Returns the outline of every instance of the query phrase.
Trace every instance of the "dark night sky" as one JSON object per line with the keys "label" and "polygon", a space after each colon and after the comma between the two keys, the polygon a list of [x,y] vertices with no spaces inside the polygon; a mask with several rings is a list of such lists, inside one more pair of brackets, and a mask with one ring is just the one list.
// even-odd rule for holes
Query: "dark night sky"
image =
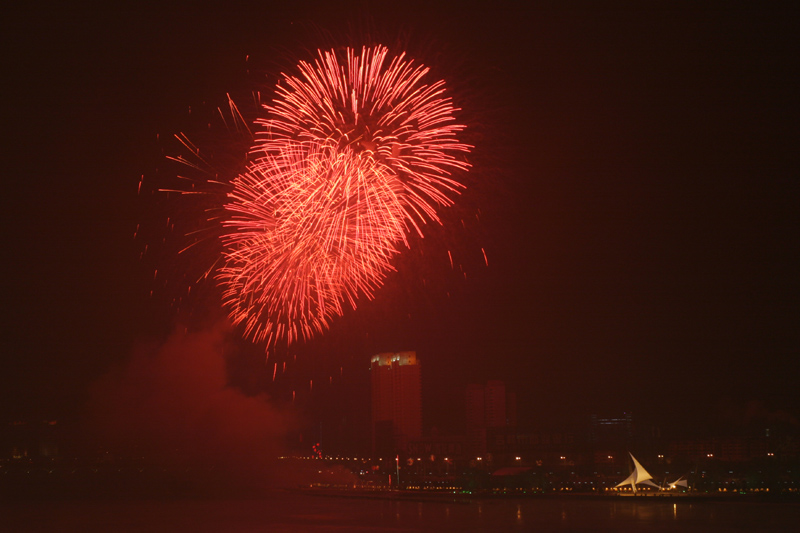
{"label": "dark night sky", "polygon": [[[796,362],[800,345],[798,122],[798,23],[794,13],[736,9],[681,10],[656,7],[644,10],[531,9],[523,12],[513,5],[411,2],[340,8],[332,2],[255,2],[217,9],[187,4],[140,8],[26,8],[3,17],[4,78],[5,232],[3,367],[0,389],[0,417],[70,416],[81,412],[88,384],[128,356],[136,343],[168,331],[168,313],[148,297],[147,276],[131,234],[144,215],[135,191],[140,175],[154,176],[156,137],[185,129],[187,107],[203,100],[222,103],[226,92],[241,90],[248,82],[244,57],[249,54],[267,66],[305,55],[303,36],[325,34],[333,40],[366,31],[392,43],[402,38],[449,83],[476,147],[467,191],[450,217],[482,215],[464,231],[436,228],[422,249],[409,252],[377,298],[337,321],[329,334],[298,348],[294,373],[269,391],[278,397],[307,378],[321,383],[343,366],[341,385],[304,397],[312,418],[364,412],[369,353],[416,348],[423,365],[426,425],[457,429],[465,383],[495,378],[507,381],[520,395],[520,418],[532,425],[626,409],[667,426],[709,420],[759,404],[765,417],[781,410],[800,417]],[[233,382],[251,392],[264,386],[263,354],[243,344],[229,366]],[[445,249],[451,249],[468,274],[466,282],[450,269]],[[482,246],[490,259],[488,268],[482,265]],[[422,287],[421,276],[437,283]]]}

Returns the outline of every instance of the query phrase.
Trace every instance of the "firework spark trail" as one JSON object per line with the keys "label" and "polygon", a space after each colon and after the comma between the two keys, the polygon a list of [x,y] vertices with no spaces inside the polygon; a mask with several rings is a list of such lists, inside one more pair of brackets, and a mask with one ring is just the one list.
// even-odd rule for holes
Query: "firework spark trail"
{"label": "firework spark trail", "polygon": [[455,137],[464,127],[453,122],[454,109],[440,81],[427,86],[422,80],[429,70],[406,60],[403,53],[387,62],[387,48],[346,49],[343,65],[335,52],[320,52],[314,63],[300,62],[300,77],[287,75],[278,87],[273,104],[264,106],[268,116],[260,121],[248,169],[234,180],[225,207],[223,265],[216,276],[223,288],[223,298],[234,322],[244,326],[246,336],[270,346],[282,339],[289,343],[310,337],[328,327],[332,317],[343,314],[345,301],[355,308],[359,293],[370,299],[392,268],[391,260],[407,242],[410,230],[422,235],[421,226],[429,221],[440,222],[435,208],[452,204],[450,196],[462,188],[450,172],[469,168],[457,155],[470,150]]}

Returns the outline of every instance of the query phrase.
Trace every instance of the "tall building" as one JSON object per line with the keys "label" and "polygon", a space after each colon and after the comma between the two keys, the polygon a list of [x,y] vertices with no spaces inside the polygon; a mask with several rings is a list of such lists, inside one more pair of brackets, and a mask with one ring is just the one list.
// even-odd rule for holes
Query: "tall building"
{"label": "tall building", "polygon": [[485,426],[488,428],[501,427],[506,427],[506,392],[505,385],[502,381],[492,380],[487,382],[484,392],[485,406],[484,410],[485,418]]}
{"label": "tall building", "polygon": [[467,453],[472,456],[477,455],[481,456],[486,454],[485,389],[483,385],[471,384],[467,386],[465,398],[466,406]]}
{"label": "tall building", "polygon": [[422,438],[421,375],[420,366],[414,351],[383,353],[373,356],[371,360],[372,420],[372,442],[374,455],[390,455],[406,449],[409,443]]}
{"label": "tall building", "polygon": [[490,379],[485,386],[476,384],[468,385],[465,398],[468,454],[480,456],[485,455],[487,451],[487,428],[503,428],[509,426],[516,426],[516,394],[507,391],[504,382]]}

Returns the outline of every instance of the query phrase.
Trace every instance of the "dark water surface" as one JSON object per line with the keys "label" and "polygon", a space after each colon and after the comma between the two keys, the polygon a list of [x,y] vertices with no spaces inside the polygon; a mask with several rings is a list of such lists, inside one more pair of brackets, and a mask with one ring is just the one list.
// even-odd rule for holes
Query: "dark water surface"
{"label": "dark water surface", "polygon": [[407,501],[334,497],[275,491],[259,499],[100,500],[0,501],[0,531],[169,531],[224,532],[433,531],[674,531],[679,532],[736,531],[794,531],[800,524],[800,505],[793,503],[730,501],[660,501],[628,498],[618,500],[554,498],[479,500],[464,502]]}

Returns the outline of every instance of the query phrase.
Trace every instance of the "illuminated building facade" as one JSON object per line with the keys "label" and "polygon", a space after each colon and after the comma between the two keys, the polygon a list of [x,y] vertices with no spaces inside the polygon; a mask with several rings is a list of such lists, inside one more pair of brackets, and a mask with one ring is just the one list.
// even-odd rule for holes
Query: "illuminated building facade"
{"label": "illuminated building facade", "polygon": [[422,433],[421,384],[421,370],[415,351],[376,354],[372,357],[370,366],[372,399],[372,442],[374,455],[388,455],[405,450],[410,442],[421,439]]}

